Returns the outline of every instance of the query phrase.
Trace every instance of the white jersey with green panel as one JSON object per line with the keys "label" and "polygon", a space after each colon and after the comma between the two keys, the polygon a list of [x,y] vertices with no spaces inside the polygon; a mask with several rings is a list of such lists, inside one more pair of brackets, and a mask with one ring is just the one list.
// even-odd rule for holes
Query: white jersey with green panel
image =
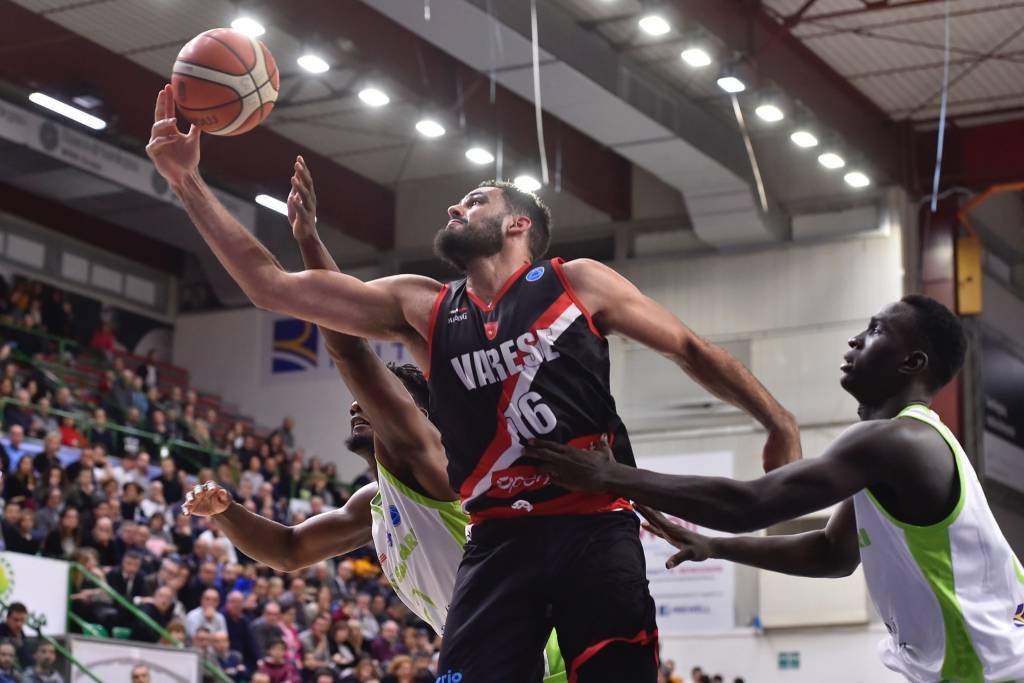
{"label": "white jersey with green panel", "polygon": [[[458,501],[437,501],[413,490],[378,463],[378,492],[371,501],[372,537],[381,567],[399,598],[417,615],[432,626],[437,633],[442,634],[466,540],[465,530],[469,520]],[[565,668],[553,631],[545,649],[545,683],[564,683],[566,679]]]}
{"label": "white jersey with green panel", "polygon": [[897,417],[917,419],[935,428],[952,450],[960,481],[960,498],[947,519],[928,527],[910,525],[894,519],[866,488],[853,497],[865,578],[874,604],[890,634],[879,646],[884,665],[915,682],[996,683],[1024,680],[1024,570],[995,522],[975,472],[958,441],[934,412],[922,405],[910,405]]}

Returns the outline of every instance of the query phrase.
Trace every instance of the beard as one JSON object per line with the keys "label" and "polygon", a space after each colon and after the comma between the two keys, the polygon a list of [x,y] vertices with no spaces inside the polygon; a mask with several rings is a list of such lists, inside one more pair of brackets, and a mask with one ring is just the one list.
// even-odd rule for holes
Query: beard
{"label": "beard", "polygon": [[374,439],[372,434],[352,434],[346,439],[345,444],[346,448],[350,451],[362,455],[373,455],[374,451]]}
{"label": "beard", "polygon": [[467,263],[475,258],[491,256],[500,252],[503,245],[502,217],[493,217],[481,220],[475,227],[467,224],[460,230],[441,229],[435,236],[433,247],[435,255],[451,265],[461,272],[465,272]]}

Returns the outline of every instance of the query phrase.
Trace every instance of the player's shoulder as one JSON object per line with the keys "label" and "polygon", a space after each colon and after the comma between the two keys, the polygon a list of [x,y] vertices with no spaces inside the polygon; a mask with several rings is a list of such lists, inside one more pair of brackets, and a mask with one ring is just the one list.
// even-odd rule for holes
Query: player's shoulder
{"label": "player's shoulder", "polygon": [[874,419],[860,421],[846,429],[840,437],[844,445],[849,449],[888,458],[894,455],[902,455],[919,452],[935,445],[936,436],[941,440],[935,429],[917,420],[897,419]]}
{"label": "player's shoulder", "polygon": [[614,286],[618,283],[626,282],[625,278],[611,267],[599,261],[588,258],[579,258],[561,263],[560,267],[575,289],[592,287],[599,288]]}
{"label": "player's shoulder", "polygon": [[444,286],[441,282],[429,277],[411,274],[398,274],[372,280],[368,284],[399,294],[418,293],[429,293],[436,294]]}

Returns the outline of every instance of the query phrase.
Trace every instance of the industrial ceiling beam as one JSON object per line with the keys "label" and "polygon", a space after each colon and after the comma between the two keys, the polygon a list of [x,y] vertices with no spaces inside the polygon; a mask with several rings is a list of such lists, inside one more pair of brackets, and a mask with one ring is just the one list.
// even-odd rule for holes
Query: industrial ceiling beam
{"label": "industrial ceiling beam", "polygon": [[[260,7],[264,19],[292,34],[337,43],[340,39],[351,43],[364,61],[414,95],[428,108],[446,112],[464,121],[467,131],[499,141],[522,159],[539,159],[533,103],[496,83],[492,103],[489,77],[479,69],[469,66],[364,3],[329,0],[306,0],[298,12],[293,3],[282,0],[270,0]],[[618,221],[631,218],[631,164],[618,154],[548,113],[543,113],[548,162],[554,169],[556,156],[560,158],[561,188]]]}
{"label": "industrial ceiling beam", "polygon": [[[9,0],[0,0],[0,78],[27,89],[76,94],[85,84],[103,103],[111,118],[109,129],[119,140],[109,133],[104,137],[141,153],[152,124],[153,100],[165,80],[144,67]],[[350,236],[380,248],[390,248],[394,242],[394,192],[264,127],[234,139],[205,135],[201,166],[209,176],[254,195],[258,191],[282,197],[286,194],[296,154],[302,153],[316,173],[319,188],[329,188],[334,200],[321,208],[321,218]],[[167,65],[168,76],[172,65]]]}
{"label": "industrial ceiling beam", "polygon": [[[1024,119],[969,127],[948,126],[945,135],[940,189],[961,186],[980,191],[994,184],[1024,180],[1024,171],[1019,160],[1024,159]],[[917,132],[914,142],[916,161],[916,190],[922,194],[931,192],[932,176],[934,171],[937,131]]]}
{"label": "industrial ceiling beam", "polygon": [[795,37],[777,20],[768,14],[760,3],[743,0],[669,0],[682,18],[702,25],[734,52],[741,55],[763,80],[772,81],[815,114],[824,127],[839,134],[882,173],[885,181],[906,185],[908,181],[906,157],[910,136],[904,125],[895,123],[880,107],[841,76],[812,50]]}

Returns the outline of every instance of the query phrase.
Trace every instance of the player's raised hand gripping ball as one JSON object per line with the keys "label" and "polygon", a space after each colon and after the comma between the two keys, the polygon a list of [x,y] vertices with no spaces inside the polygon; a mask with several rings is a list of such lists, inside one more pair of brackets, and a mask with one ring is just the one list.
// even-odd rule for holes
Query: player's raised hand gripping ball
{"label": "player's raised hand gripping ball", "polygon": [[186,494],[186,499],[181,507],[183,515],[213,516],[224,512],[231,504],[232,500],[230,494],[223,488],[213,482],[208,482],[196,486]]}
{"label": "player's raised hand gripping ball", "polygon": [[253,129],[269,116],[279,93],[279,73],[274,59],[269,50],[259,41],[233,29],[218,28],[203,32],[187,43],[180,51],[174,64],[171,81],[177,105],[186,119],[206,132],[218,135],[238,135]]}

